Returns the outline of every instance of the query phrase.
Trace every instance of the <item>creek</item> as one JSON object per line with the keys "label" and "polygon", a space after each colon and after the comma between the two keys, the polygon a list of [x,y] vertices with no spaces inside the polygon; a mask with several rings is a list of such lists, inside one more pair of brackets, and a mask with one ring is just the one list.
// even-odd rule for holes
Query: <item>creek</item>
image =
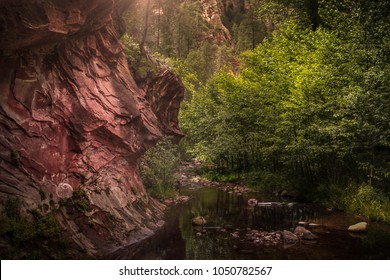
{"label": "creek", "polygon": [[[117,251],[109,258],[122,259],[230,259],[338,259],[390,259],[390,226],[380,223],[370,222],[368,232],[364,234],[352,234],[347,231],[349,225],[362,221],[362,218],[337,211],[331,211],[315,205],[279,201],[271,204],[264,203],[259,206],[248,206],[248,199],[253,198],[260,202],[274,201],[258,193],[248,193],[238,194],[217,189],[218,188],[196,188],[182,189],[181,193],[192,197],[187,203],[170,206],[166,214],[166,223],[156,234],[142,241]],[[294,231],[299,222],[306,222],[305,227],[320,238],[314,241],[300,240],[292,244],[280,242],[256,243],[246,238],[248,232],[255,231],[275,234],[284,230]],[[190,221],[199,214],[206,219],[207,223],[204,227],[194,227]]]}

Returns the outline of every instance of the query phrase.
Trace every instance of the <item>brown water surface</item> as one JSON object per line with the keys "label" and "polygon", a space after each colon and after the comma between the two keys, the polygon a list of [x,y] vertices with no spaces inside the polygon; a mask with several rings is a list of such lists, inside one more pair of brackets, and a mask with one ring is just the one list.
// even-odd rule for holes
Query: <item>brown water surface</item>
{"label": "brown water surface", "polygon": [[[369,230],[367,234],[353,235],[347,231],[348,226],[364,219],[341,212],[330,211],[314,205],[278,201],[270,206],[248,206],[248,198],[255,198],[260,202],[271,202],[269,199],[257,193],[239,195],[222,191],[214,188],[185,189],[181,192],[192,197],[188,203],[174,206],[167,212],[165,226],[153,236],[145,240],[120,250],[107,257],[119,259],[276,259],[284,260],[289,259],[390,259],[390,226],[378,223],[369,223]],[[299,222],[307,222],[306,227],[320,238],[316,241],[307,241],[301,240],[294,244],[277,243],[273,246],[257,245],[245,239],[245,235],[252,230],[268,232],[276,232],[284,230],[293,231]],[[203,216],[207,222],[205,228],[194,228],[191,223],[192,218],[199,215]],[[317,225],[309,226],[309,222]]]}

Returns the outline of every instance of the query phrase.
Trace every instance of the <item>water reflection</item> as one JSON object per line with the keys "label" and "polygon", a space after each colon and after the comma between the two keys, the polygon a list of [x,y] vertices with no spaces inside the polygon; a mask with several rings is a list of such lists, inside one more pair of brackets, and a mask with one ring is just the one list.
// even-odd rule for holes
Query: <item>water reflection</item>
{"label": "water reflection", "polygon": [[[298,221],[304,221],[319,222],[318,215],[319,210],[312,206],[286,203],[276,203],[271,206],[257,207],[249,206],[247,202],[249,198],[256,197],[258,201],[270,201],[265,198],[261,197],[256,194],[250,194],[238,195],[221,191],[214,189],[204,189],[190,193],[194,198],[189,204],[180,211],[180,230],[186,243],[186,259],[246,259],[254,257],[259,253],[268,256],[268,258],[280,258],[278,251],[281,248],[259,248],[253,249],[254,244],[232,238],[235,234],[244,235],[246,231],[253,229],[265,231],[292,230],[297,225]],[[203,216],[207,221],[206,232],[198,233],[189,222],[193,217],[199,215]]]}
{"label": "water reflection", "polygon": [[[279,202],[269,206],[248,206],[248,198],[255,198],[259,201],[271,201],[258,194],[249,194],[239,195],[218,190],[204,188],[206,189],[185,190],[185,194],[189,195],[193,198],[186,204],[173,207],[167,214],[165,226],[151,238],[117,252],[108,258],[137,259],[390,259],[390,227],[386,225],[371,223],[368,234],[356,236],[351,236],[347,231],[348,226],[359,221],[356,217],[339,212],[327,212],[321,208],[305,204],[292,204]],[[279,244],[275,246],[256,246],[252,243],[242,239],[245,233],[253,229],[264,231],[294,230],[300,220],[320,225],[309,229],[321,238],[315,242],[301,241],[294,245]],[[191,223],[192,218],[200,215],[204,217],[207,223],[205,228],[194,228]]]}
{"label": "water reflection", "polygon": [[255,207],[249,206],[247,202],[249,198],[256,197],[258,201],[269,201],[269,200],[256,194],[237,195],[233,193],[229,193],[213,189],[205,189],[191,194],[195,197],[182,213],[182,217],[187,219],[192,216],[203,215],[208,222],[208,226],[221,226],[232,225],[239,228],[255,228],[269,231],[276,230],[290,229],[296,225],[298,221],[318,221],[318,217],[321,210],[311,205],[276,202],[268,206],[257,206]]}

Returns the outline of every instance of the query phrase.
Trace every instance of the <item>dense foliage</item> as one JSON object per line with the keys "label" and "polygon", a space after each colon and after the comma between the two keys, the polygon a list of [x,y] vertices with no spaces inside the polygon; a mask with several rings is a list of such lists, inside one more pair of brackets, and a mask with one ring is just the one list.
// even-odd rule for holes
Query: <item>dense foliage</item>
{"label": "dense foliage", "polygon": [[21,215],[21,203],[19,199],[15,198],[11,198],[4,201],[4,215],[0,220],[0,238],[7,241],[12,247],[5,246],[0,253],[1,259],[27,259],[58,258],[62,258],[68,243],[67,239],[62,233],[61,227],[52,214],[43,216],[38,210],[30,210],[30,218]]}
{"label": "dense foliage", "polygon": [[[292,186],[300,190],[302,197],[311,200],[322,199],[329,200],[337,194],[352,193],[357,194],[346,202],[342,195],[334,204],[348,205],[358,202],[371,210],[372,201],[360,195],[365,186],[351,188],[365,182],[375,188],[370,193],[388,193],[390,180],[390,111],[389,24],[387,20],[390,4],[386,0],[379,3],[345,1],[343,5],[336,1],[321,1],[318,12],[322,21],[316,28],[293,17],[287,17],[269,39],[264,41],[253,50],[241,54],[242,64],[239,75],[225,70],[213,76],[207,83],[183,108],[181,118],[182,127],[187,135],[188,146],[193,155],[214,163],[221,170],[253,175],[260,182],[276,174],[279,179],[268,185],[278,188]],[[382,207],[377,218],[388,221],[381,215],[390,209],[388,205]],[[356,205],[348,207],[355,211],[369,212]],[[285,186],[281,185],[280,177],[284,179]]]}
{"label": "dense foliage", "polygon": [[140,166],[141,177],[145,186],[152,196],[159,198],[174,197],[176,194],[175,186],[178,178],[177,173],[180,161],[176,146],[172,142],[172,141],[168,136],[162,140],[154,147],[147,151]]}
{"label": "dense foliage", "polygon": [[180,119],[181,127],[187,136],[182,143],[189,154],[214,165],[219,174],[224,173],[256,186],[280,189],[289,188],[298,190],[302,198],[314,201],[324,201],[333,206],[343,206],[355,212],[363,213],[372,218],[390,221],[389,195],[390,189],[390,21],[390,1],[327,0],[312,1],[278,0],[250,1],[251,9],[242,13],[227,10],[222,18],[232,35],[231,42],[216,44],[202,37],[209,27],[200,18],[199,1],[160,0],[152,2],[159,6],[157,20],[161,23],[150,30],[154,34],[146,45],[170,59],[171,63],[182,78],[187,90],[186,100],[182,107]]}

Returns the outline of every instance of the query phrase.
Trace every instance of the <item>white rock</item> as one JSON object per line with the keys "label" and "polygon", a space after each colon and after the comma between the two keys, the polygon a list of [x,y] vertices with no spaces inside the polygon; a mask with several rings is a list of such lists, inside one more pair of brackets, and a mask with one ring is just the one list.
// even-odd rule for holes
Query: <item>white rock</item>
{"label": "white rock", "polygon": [[359,223],[349,226],[348,231],[353,232],[366,232],[367,230],[367,223],[365,222],[359,222]]}

